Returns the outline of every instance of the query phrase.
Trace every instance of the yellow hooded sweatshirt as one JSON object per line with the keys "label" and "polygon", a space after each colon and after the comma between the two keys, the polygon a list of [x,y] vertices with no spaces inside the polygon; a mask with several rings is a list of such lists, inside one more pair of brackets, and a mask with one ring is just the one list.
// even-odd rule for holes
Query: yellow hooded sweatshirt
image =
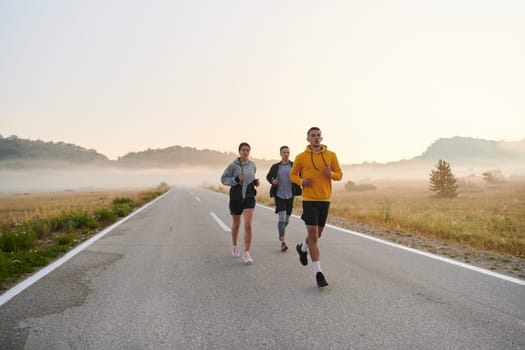
{"label": "yellow hooded sweatshirt", "polygon": [[[290,172],[290,179],[292,182],[302,186],[303,179],[310,178],[312,181],[312,185],[308,187],[302,187],[302,201],[330,201],[332,190],[332,185],[331,180],[338,181],[342,179],[342,171],[335,153],[328,150],[325,145],[321,145],[321,150],[317,152],[313,152],[309,146],[301,153],[297,155],[294,161],[293,166]],[[332,171],[330,178],[323,174],[323,170],[327,165]]]}

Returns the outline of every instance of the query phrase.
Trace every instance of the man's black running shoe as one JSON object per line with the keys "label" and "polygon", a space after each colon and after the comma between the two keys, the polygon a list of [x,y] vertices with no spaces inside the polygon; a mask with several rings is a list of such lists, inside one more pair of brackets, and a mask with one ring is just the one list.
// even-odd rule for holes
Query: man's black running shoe
{"label": "man's black running shoe", "polygon": [[301,244],[298,244],[296,247],[297,252],[298,252],[301,264],[305,266],[308,264],[307,253],[308,252],[303,252],[301,249]]}
{"label": "man's black running shoe", "polygon": [[317,272],[316,275],[317,286],[320,288],[323,287],[327,286],[328,284],[322,272]]}

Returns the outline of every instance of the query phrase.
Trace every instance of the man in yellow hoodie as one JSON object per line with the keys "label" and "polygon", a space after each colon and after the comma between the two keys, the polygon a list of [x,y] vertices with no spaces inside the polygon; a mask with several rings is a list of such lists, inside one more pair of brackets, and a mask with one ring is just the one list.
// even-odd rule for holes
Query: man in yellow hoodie
{"label": "man in yellow hoodie", "polygon": [[332,190],[332,180],[339,181],[342,179],[342,171],[335,153],[328,150],[326,146],[321,143],[323,139],[321,131],[318,127],[311,127],[307,133],[307,140],[309,143],[305,151],[297,155],[290,171],[290,179],[292,182],[302,186],[302,193],[303,213],[301,218],[305,223],[307,232],[307,236],[304,242],[296,246],[297,251],[302,265],[306,266],[308,263],[307,255],[309,251],[316,275],[316,280],[318,287],[323,287],[328,285],[320,266],[320,253],[318,241],[322,233],[327,220]]}

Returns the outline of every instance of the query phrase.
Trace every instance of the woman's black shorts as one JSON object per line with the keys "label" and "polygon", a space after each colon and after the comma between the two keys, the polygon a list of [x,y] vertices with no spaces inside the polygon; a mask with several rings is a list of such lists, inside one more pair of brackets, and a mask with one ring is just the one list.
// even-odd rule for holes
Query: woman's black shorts
{"label": "woman's black shorts", "polygon": [[233,215],[241,215],[244,209],[251,209],[255,207],[256,200],[252,197],[248,198],[242,199],[230,199],[229,204],[230,214]]}

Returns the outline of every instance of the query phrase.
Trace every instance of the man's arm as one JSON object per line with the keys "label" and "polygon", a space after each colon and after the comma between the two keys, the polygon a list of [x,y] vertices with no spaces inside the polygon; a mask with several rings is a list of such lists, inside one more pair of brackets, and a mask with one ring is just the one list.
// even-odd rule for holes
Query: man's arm
{"label": "man's arm", "polygon": [[343,175],[342,170],[338,161],[337,155],[334,152],[333,156],[334,155],[333,159],[331,163],[331,169],[332,171],[331,175],[331,179],[335,181],[339,181],[341,180]]}
{"label": "man's arm", "polygon": [[300,160],[297,156],[294,161],[289,175],[290,181],[300,186],[302,186],[302,179],[300,175],[301,173],[301,168],[302,168]]}
{"label": "man's arm", "polygon": [[273,180],[276,177],[275,172],[275,165],[276,164],[272,165],[266,177],[267,180],[271,185]]}

